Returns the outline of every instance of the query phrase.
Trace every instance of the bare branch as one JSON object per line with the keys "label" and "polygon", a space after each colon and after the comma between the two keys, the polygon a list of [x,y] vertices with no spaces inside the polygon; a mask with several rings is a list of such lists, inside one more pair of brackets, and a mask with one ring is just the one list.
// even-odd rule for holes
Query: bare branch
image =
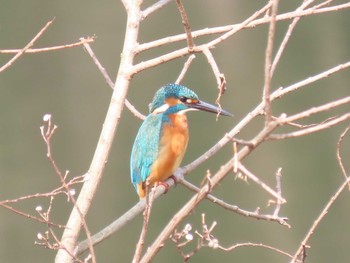
{"label": "bare branch", "polygon": [[194,45],[193,37],[192,37],[190,25],[188,19],[184,6],[181,1],[182,0],[176,0],[177,6],[181,15],[182,21],[186,34],[187,39],[187,43],[189,51],[191,51],[195,44]]}
{"label": "bare branch", "polygon": [[226,248],[219,245],[219,247],[218,248],[225,251],[231,251],[238,248],[243,247],[249,246],[252,247],[261,247],[277,252],[290,258],[294,257],[290,254],[286,252],[271,246],[260,243],[245,242],[247,243],[242,243],[236,244],[230,247]]}
{"label": "bare branch", "polygon": [[294,122],[294,121],[302,119],[321,112],[327,111],[345,104],[350,103],[350,96],[342,98],[341,99],[330,102],[317,107],[313,107],[310,109],[294,115],[286,117],[283,121],[284,121],[284,123]]}
{"label": "bare branch", "polygon": [[148,17],[149,15],[162,8],[169,3],[173,1],[174,0],[160,0],[154,4],[143,11],[142,10],[141,17],[142,15],[142,20]]}
{"label": "bare branch", "polygon": [[299,89],[300,88],[308,85],[317,81],[328,77],[338,72],[348,68],[350,67],[350,61],[345,63],[338,65],[323,72],[296,83],[282,89],[278,90],[277,90],[271,94],[271,98],[272,100],[280,97],[286,94]]}
{"label": "bare branch", "polygon": [[[270,23],[270,16],[264,16],[263,18],[257,19],[255,18],[248,23],[245,21],[239,24],[203,29],[195,31],[192,31],[192,37],[195,38],[202,36],[226,33],[230,31],[236,33],[242,29],[249,28],[254,28],[257,26],[266,24]],[[293,19],[297,17],[301,17],[331,12],[335,12],[341,10],[350,8],[350,3],[345,3],[334,6],[315,9],[312,7],[305,10],[299,10],[293,11],[282,14],[276,16],[276,21],[281,21]],[[137,51],[138,53],[149,49],[172,43],[181,41],[186,40],[186,34],[180,34],[173,36],[167,37],[150,42],[139,45]],[[257,12],[263,11],[260,13],[263,14],[270,8],[272,1],[269,4],[265,6]]]}
{"label": "bare branch", "polygon": [[[299,21],[301,18],[302,17],[298,17],[294,18],[289,26],[284,38],[282,41],[271,66],[271,76],[273,76],[275,70],[278,63],[287,44],[289,40],[296,25]],[[304,0],[303,4],[298,8],[297,7],[296,11],[304,10],[306,8],[316,0]]]}
{"label": "bare branch", "polygon": [[[350,126],[348,126],[344,131],[339,138],[337,145],[337,159],[343,175],[345,178],[347,180],[349,176],[347,174],[343,163],[342,160],[340,150],[341,152],[341,147],[343,140],[345,136],[348,132],[350,130]],[[349,184],[349,191],[350,189],[350,182]]]}
{"label": "bare branch", "polygon": [[[250,211],[244,210],[235,205],[229,204],[223,200],[216,197],[211,194],[206,195],[206,199],[222,207],[227,210],[232,211],[243,216],[248,217],[254,218],[258,220],[262,220],[278,222],[280,224],[289,228],[291,227],[287,222],[288,218],[284,217],[278,217],[278,215],[271,215],[258,213],[257,211],[252,212]],[[180,183],[190,190],[198,193],[201,189],[197,187],[184,179],[180,181]]]}
{"label": "bare branch", "polygon": [[0,68],[0,73],[5,70],[9,67],[20,57],[31,47],[33,46],[36,41],[36,39],[37,41],[52,23],[54,21],[52,20],[48,22],[47,23],[37,34],[26,46],[22,49],[11,59],[4,65]]}
{"label": "bare branch", "polygon": [[272,75],[271,68],[272,62],[273,44],[275,36],[276,26],[276,18],[278,10],[278,6],[279,0],[273,0],[273,3],[271,9],[271,17],[269,29],[268,34],[268,38],[266,50],[265,55],[265,68],[264,81],[263,98],[265,105],[265,125],[267,125],[272,119],[271,99],[270,97],[271,89]]}
{"label": "bare branch", "polygon": [[181,82],[183,79],[194,58],[195,58],[195,55],[193,54],[189,56],[180,74],[175,82],[177,84],[181,83]]}
{"label": "bare branch", "polygon": [[[206,57],[212,69],[214,75],[216,79],[218,91],[218,96],[216,100],[217,105],[218,103],[219,109],[221,109],[220,100],[223,93],[225,92],[226,88],[226,80],[224,74],[221,73],[217,64],[209,48],[207,48],[203,50],[203,53]],[[220,114],[216,115],[219,116],[219,115]]]}
{"label": "bare branch", "polygon": [[350,113],[348,113],[335,118],[330,119],[329,121],[323,122],[321,124],[312,126],[308,128],[302,129],[294,132],[282,134],[271,134],[268,139],[275,140],[279,140],[293,138],[308,135],[331,127],[350,119]]}
{"label": "bare branch", "polygon": [[121,1],[123,4],[125,9],[128,10],[130,9],[131,1],[129,0],[121,0]]}
{"label": "bare branch", "polygon": [[[145,61],[139,63],[133,66],[133,75],[139,72],[149,68],[154,67],[161,64],[189,54],[190,53],[197,53],[201,52],[205,49],[211,48],[220,43],[237,32],[242,29],[251,22],[258,17],[264,13],[271,6],[268,4],[262,8],[236,27],[235,27],[219,37],[205,44],[199,46],[195,46],[190,50],[186,47],[152,59]],[[145,50],[143,45],[139,45],[136,52],[138,53]],[[156,46],[160,46],[159,44]]]}
{"label": "bare branch", "polygon": [[[154,188],[152,189],[148,195],[148,189],[146,189],[146,206],[144,212],[144,218],[143,225],[138,243],[137,243],[135,252],[134,257],[132,262],[134,263],[138,263],[140,260],[145,239],[148,228],[148,225],[151,211],[154,200]],[[146,187],[148,188],[148,184]]]}
{"label": "bare branch", "polygon": [[[131,71],[135,54],[140,23],[140,6],[143,2],[141,0],[133,1],[135,5],[130,5],[127,10],[127,16],[128,16],[125,35],[125,39],[122,53],[122,57],[115,85],[118,88],[113,90],[113,92],[97,146],[88,173],[90,178],[84,184],[67,223],[67,227],[62,236],[61,243],[68,251],[73,252],[75,248],[82,225],[82,221],[89,209],[95,193],[100,182],[105,168],[116,130],[119,125],[122,111],[132,75]],[[73,261],[71,257],[65,250],[59,250],[55,259],[57,263],[68,263]],[[79,206],[79,212],[77,208]]]}
{"label": "bare branch", "polygon": [[[83,44],[86,50],[90,56],[97,67],[100,71],[105,80],[110,87],[110,88],[114,89],[114,84],[108,74],[106,70],[102,65],[93,51],[88,42],[83,42],[84,40],[84,38],[80,38],[80,40],[85,44]],[[146,119],[145,118],[145,115],[144,115],[137,110],[126,98],[125,100],[125,104],[128,109],[137,117],[142,120]]]}
{"label": "bare branch", "polygon": [[298,261],[297,262],[298,257],[302,254],[309,241],[309,240],[315,232],[316,229],[324,218],[328,212],[331,207],[337,199],[342,192],[346,187],[350,181],[350,177],[348,177],[345,181],[338,189],[334,195],[331,198],[324,208],[321,213],[316,220],[315,220],[310,229],[307,233],[304,239],[302,240],[298,249],[294,255],[292,260],[291,263],[297,263]]}
{"label": "bare branch", "polygon": [[[232,168],[235,158],[240,160],[246,156],[258,145],[263,142],[266,137],[279,125],[274,121],[269,125],[252,140],[250,146],[246,146],[240,150],[237,156],[239,157],[234,157],[217,172],[211,180],[211,184],[210,187],[215,187]],[[111,224],[92,237],[93,243],[96,244],[100,242],[114,233],[124,226],[124,225],[143,211],[145,207],[145,200],[142,200]],[[179,222],[187,215],[188,215],[190,210],[204,198],[208,195],[208,186],[207,184],[200,189],[200,190],[178,213],[168,225],[155,243],[159,245],[161,241],[168,233],[169,229],[173,228],[174,229]],[[193,162],[191,167],[186,169],[182,168],[177,169],[174,174],[178,181],[181,181],[183,175],[193,169],[194,169]],[[83,241],[78,246],[75,251],[77,255],[85,251],[87,242]],[[157,199],[160,195],[164,194],[165,190],[163,187],[157,187],[154,198]],[[175,182],[170,178],[166,183],[171,187]],[[157,251],[160,247],[153,246]],[[170,230],[169,236],[172,231]],[[150,252],[146,252],[147,255]],[[145,259],[143,258],[141,262]],[[274,221],[276,220],[270,219]]]}
{"label": "bare branch", "polygon": [[[137,216],[143,212],[146,206],[146,200],[142,199],[126,212],[109,225],[100,231],[96,234],[92,236],[93,244],[95,245],[101,242],[123,227],[129,222]],[[79,255],[88,249],[88,241],[84,240],[78,244],[75,250],[75,255]],[[160,195],[164,194],[164,187],[157,187],[154,195],[154,199],[158,198]],[[171,179],[166,182],[170,187],[175,182]]]}
{"label": "bare branch", "polygon": [[11,211],[24,217],[29,218],[33,220],[38,221],[38,222],[48,224],[56,227],[63,228],[66,226],[58,224],[51,222],[49,222],[49,223],[41,218],[33,216],[27,213],[25,213],[10,206],[5,203],[7,202],[0,202],[0,206],[1,206]]}
{"label": "bare branch", "polygon": [[[276,172],[276,189],[279,196],[282,196],[282,188],[281,181],[282,173],[282,169],[280,166]],[[280,200],[278,199],[277,198],[276,207],[273,215],[276,217],[278,217],[279,212],[282,204]]]}
{"label": "bare branch", "polygon": [[[80,38],[80,41],[75,43],[62,45],[50,47],[42,48],[32,48],[26,49],[24,53],[39,53],[44,52],[55,51],[63,49],[77,47],[85,44],[94,42],[95,38],[93,37],[88,37],[86,38]],[[0,54],[8,54],[17,53],[21,51],[21,49],[6,49],[4,50],[0,50]]]}
{"label": "bare branch", "polygon": [[[51,140],[57,127],[56,125],[52,125],[51,118],[51,114],[46,114],[43,119],[46,124],[46,130],[44,125],[40,127],[42,137],[46,144],[47,148],[47,157],[59,178],[63,188],[65,189],[68,196],[68,200],[72,202],[80,217],[82,225],[85,231],[88,240],[89,250],[91,254],[92,262],[96,263],[96,258],[91,238],[91,234],[86,222],[84,216],[77,205],[77,203],[71,191],[70,186],[65,182],[68,172],[64,176],[58,167],[52,155],[51,150]],[[70,251],[69,249],[66,250]]]}
{"label": "bare branch", "polygon": [[282,204],[287,202],[286,200],[270,187],[263,182],[256,176],[251,172],[244,166],[240,163],[238,165],[238,170],[248,177],[250,179],[256,183],[267,192],[277,199],[278,201],[282,203]]}
{"label": "bare branch", "polygon": [[[207,196],[209,190],[209,186],[207,184],[202,187],[200,191],[187,202],[175,215],[172,219],[162,231],[143,257],[141,263],[150,262],[158,251],[160,250],[164,242],[174,230],[183,219],[188,216],[193,209]],[[257,146],[264,141],[267,136],[274,130],[278,127],[278,122],[272,120],[252,141],[254,146],[250,147],[246,146],[241,149],[238,154],[238,160],[240,161],[244,158]],[[231,158],[227,163],[223,165],[219,171],[211,178],[210,188],[213,189],[232,169],[234,161],[234,158]]]}

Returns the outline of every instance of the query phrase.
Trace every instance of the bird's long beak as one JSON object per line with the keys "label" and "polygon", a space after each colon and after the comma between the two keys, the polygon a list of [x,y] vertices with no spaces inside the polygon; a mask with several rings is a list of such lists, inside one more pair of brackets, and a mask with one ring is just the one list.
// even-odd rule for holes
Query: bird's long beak
{"label": "bird's long beak", "polygon": [[209,112],[222,115],[224,116],[228,116],[232,117],[234,115],[229,112],[206,102],[202,101],[199,100],[199,101],[195,103],[191,103],[185,104],[190,108],[191,108],[195,109]]}

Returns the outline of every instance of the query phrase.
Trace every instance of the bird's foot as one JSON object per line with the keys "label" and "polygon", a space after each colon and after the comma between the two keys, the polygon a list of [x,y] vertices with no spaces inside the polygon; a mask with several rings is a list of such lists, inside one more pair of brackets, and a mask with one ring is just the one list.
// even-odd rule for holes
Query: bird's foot
{"label": "bird's foot", "polygon": [[176,176],[172,175],[167,179],[171,178],[174,182],[174,186],[178,186],[177,185],[178,180],[177,180]]}
{"label": "bird's foot", "polygon": [[169,189],[169,185],[165,182],[159,181],[161,182],[158,182],[157,186],[163,186],[165,188],[164,193],[165,195],[167,193]]}
{"label": "bird's foot", "polygon": [[[162,186],[165,188],[164,194],[166,194],[168,192],[169,188],[169,184],[165,182],[161,181],[157,183],[157,186],[161,185]],[[174,185],[176,186],[178,181],[177,182],[177,178],[173,175],[172,175],[167,179],[171,179],[170,178],[174,181]]]}

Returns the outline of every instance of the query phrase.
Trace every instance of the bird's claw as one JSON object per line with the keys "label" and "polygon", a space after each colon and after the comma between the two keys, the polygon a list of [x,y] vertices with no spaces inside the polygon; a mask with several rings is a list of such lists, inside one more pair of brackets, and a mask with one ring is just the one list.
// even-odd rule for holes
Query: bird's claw
{"label": "bird's claw", "polygon": [[163,186],[165,188],[164,193],[165,195],[167,193],[169,189],[169,185],[165,182],[161,182],[163,181],[159,182],[158,181],[158,186]]}

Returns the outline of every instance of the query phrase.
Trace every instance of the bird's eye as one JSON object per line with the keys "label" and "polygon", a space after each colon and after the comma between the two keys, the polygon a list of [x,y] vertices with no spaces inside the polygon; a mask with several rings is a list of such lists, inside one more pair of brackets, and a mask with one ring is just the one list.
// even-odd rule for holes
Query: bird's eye
{"label": "bird's eye", "polygon": [[179,99],[182,103],[186,103],[187,102],[187,98],[185,97],[180,97]]}

